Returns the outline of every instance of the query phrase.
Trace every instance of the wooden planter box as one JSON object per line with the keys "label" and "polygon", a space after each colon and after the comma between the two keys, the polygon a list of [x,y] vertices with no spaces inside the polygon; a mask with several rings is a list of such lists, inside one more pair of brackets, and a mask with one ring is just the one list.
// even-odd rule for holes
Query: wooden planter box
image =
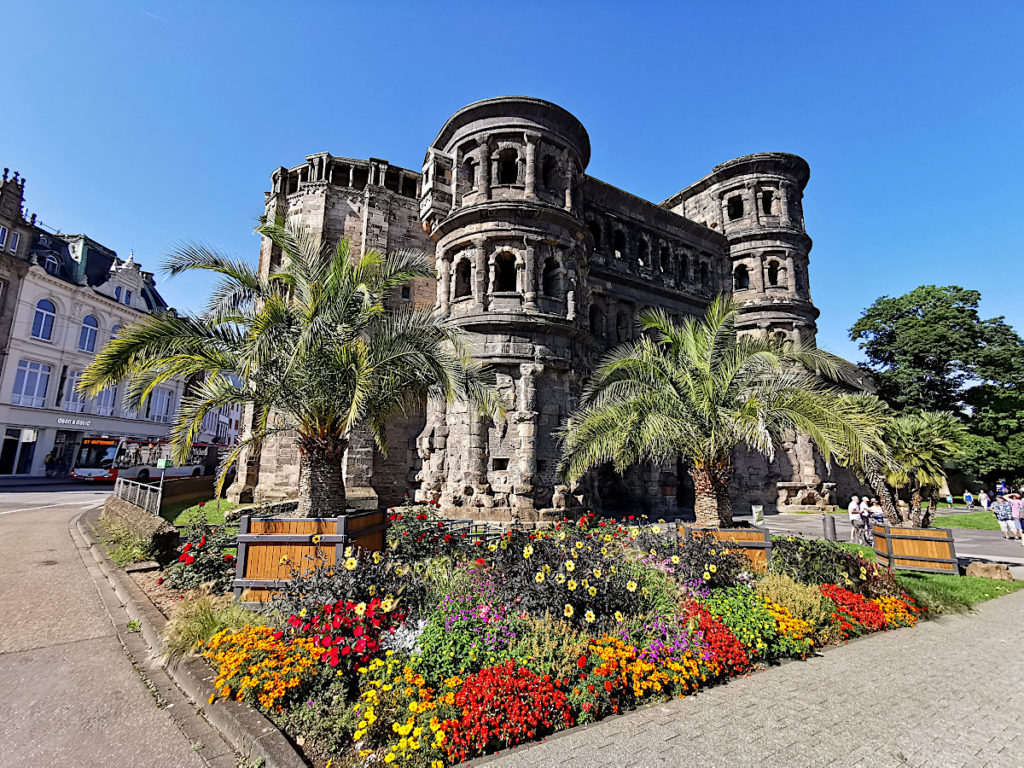
{"label": "wooden planter box", "polygon": [[874,550],[879,563],[888,565],[890,569],[959,575],[959,568],[951,529],[890,527],[889,525],[872,525],[872,532],[874,536]]}
{"label": "wooden planter box", "polygon": [[712,536],[723,543],[727,543],[730,550],[738,550],[746,556],[756,570],[765,570],[771,557],[772,546],[769,531],[765,528],[739,528],[735,529],[701,528],[686,526],[681,526],[682,540],[695,536]]}
{"label": "wooden planter box", "polygon": [[[334,518],[264,518],[240,517],[235,577],[233,584],[235,599],[250,602],[266,602],[275,590],[290,580],[292,569],[308,570],[319,564],[330,565],[342,561],[345,547],[356,546],[369,551],[382,551],[385,543],[386,514],[382,509]],[[315,535],[320,537],[318,543],[312,542]]]}

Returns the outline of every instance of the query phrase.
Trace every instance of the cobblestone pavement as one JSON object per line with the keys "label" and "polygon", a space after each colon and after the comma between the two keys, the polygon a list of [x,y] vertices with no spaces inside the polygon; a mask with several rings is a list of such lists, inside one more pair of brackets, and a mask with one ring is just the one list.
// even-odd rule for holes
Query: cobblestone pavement
{"label": "cobblestone pavement", "polygon": [[809,661],[788,663],[681,700],[641,709],[556,736],[543,743],[493,757],[486,762],[487,768],[691,766],[837,766],[992,767],[1019,768],[1024,765],[1024,666],[1019,661],[1024,622],[1024,591],[981,605],[976,613],[921,623],[916,628],[878,634],[832,649]]}

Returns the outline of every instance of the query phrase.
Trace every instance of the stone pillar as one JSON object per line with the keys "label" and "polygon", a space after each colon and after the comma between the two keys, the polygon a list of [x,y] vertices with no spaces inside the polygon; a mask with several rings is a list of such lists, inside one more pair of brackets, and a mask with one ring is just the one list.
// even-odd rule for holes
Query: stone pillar
{"label": "stone pillar", "polygon": [[536,252],[534,244],[528,239],[524,239],[525,248],[524,251],[524,259],[525,261],[523,294],[524,298],[524,310],[528,312],[538,312],[537,299]]}
{"label": "stone pillar", "polygon": [[787,287],[789,296],[794,297],[796,296],[796,262],[791,252],[786,257],[785,262],[787,273]]}
{"label": "stone pillar", "polygon": [[525,190],[526,198],[531,200],[536,199],[537,195],[536,188],[536,169],[537,147],[540,138],[538,134],[526,133],[525,138]]}
{"label": "stone pillar", "polygon": [[753,268],[750,269],[751,288],[758,294],[763,294],[765,290],[765,282],[764,271],[765,267],[763,254],[757,254],[753,260]]}
{"label": "stone pillar", "polygon": [[574,174],[571,159],[567,159],[564,182],[565,186],[565,210],[572,212],[576,203],[574,196]]}
{"label": "stone pillar", "polygon": [[779,188],[780,224],[784,227],[788,227],[792,226],[792,218],[790,212],[790,196],[791,192],[789,182],[784,181],[780,183]]}
{"label": "stone pillar", "polygon": [[491,153],[489,137],[482,137],[481,142],[480,183],[481,187],[480,189],[486,199],[491,199]]}
{"label": "stone pillar", "polygon": [[442,314],[448,315],[450,305],[452,268],[453,254],[449,251],[441,252],[436,262],[439,275],[439,284],[436,305]]}
{"label": "stone pillar", "polygon": [[474,276],[475,280],[474,293],[476,302],[482,310],[486,310],[488,304],[489,290],[489,271],[486,253],[486,240],[482,238],[473,239],[474,246]]}

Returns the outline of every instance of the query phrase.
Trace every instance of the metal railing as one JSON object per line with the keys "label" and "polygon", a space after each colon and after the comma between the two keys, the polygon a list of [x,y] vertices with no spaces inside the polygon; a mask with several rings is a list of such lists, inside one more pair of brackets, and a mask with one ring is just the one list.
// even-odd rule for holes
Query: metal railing
{"label": "metal railing", "polygon": [[116,497],[145,510],[155,515],[159,515],[163,491],[162,484],[152,485],[129,480],[118,477],[115,482],[114,493]]}

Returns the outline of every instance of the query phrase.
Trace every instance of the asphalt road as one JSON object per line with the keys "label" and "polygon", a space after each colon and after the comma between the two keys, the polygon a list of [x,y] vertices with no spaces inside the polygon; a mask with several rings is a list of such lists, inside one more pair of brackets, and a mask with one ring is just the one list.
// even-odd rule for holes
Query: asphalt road
{"label": "asphalt road", "polygon": [[161,709],[126,655],[69,528],[76,515],[101,502],[110,489],[24,482],[0,488],[0,749],[0,768],[30,768],[55,766],[166,766],[172,768],[205,765],[166,711]]}

